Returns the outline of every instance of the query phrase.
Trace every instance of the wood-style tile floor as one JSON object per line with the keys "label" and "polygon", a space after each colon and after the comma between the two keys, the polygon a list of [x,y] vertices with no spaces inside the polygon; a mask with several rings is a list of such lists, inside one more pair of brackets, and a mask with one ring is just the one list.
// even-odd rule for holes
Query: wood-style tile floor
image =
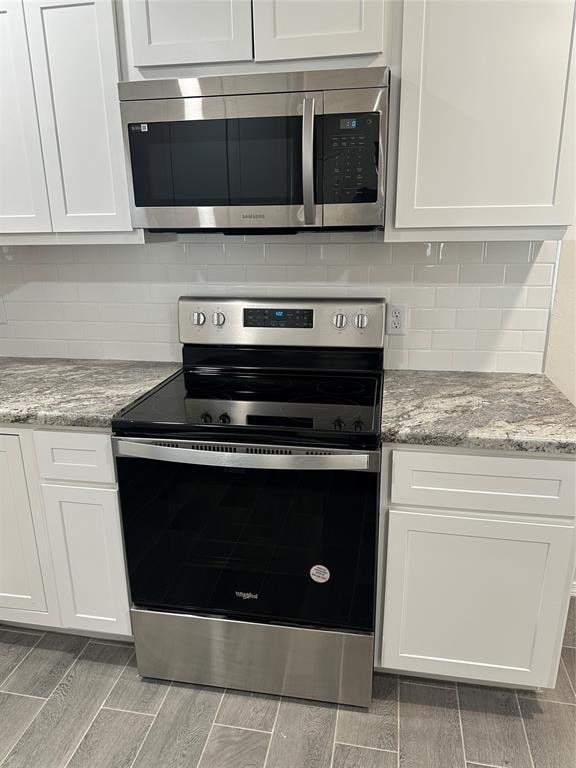
{"label": "wood-style tile floor", "polygon": [[376,674],[372,707],[364,710],[181,684],[142,680],[137,675],[132,647],[71,636],[0,627],[0,768],[400,768],[576,768],[576,600],[572,600],[556,690],[536,693]]}

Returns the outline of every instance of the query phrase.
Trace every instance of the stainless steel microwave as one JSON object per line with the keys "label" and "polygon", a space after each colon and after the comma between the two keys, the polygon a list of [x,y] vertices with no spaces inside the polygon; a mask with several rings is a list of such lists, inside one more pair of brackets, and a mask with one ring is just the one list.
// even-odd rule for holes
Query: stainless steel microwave
{"label": "stainless steel microwave", "polygon": [[384,208],[389,72],[387,68],[359,68],[355,69],[125,82],[119,86],[127,165],[129,169],[132,218],[133,226],[156,230],[210,230],[233,231],[259,228],[275,230],[379,228],[384,225]]}

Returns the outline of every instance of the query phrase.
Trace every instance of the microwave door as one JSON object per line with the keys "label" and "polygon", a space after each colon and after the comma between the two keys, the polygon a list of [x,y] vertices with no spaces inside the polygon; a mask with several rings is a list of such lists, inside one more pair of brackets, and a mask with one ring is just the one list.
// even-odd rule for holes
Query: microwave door
{"label": "microwave door", "polygon": [[322,92],[136,101],[121,103],[128,165],[130,169],[132,218],[133,226],[154,229],[217,229],[322,227],[320,147],[323,133],[318,128],[324,97]]}

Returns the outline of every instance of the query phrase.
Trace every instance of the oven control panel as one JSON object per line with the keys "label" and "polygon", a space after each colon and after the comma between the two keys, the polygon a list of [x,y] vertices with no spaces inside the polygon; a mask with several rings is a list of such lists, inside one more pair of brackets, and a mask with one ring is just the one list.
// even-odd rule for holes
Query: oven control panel
{"label": "oven control panel", "polygon": [[181,342],[188,344],[214,344],[382,348],[384,336],[385,302],[379,299],[317,299],[313,298],[283,299],[242,299],[203,297],[182,297],[179,301],[179,329]]}

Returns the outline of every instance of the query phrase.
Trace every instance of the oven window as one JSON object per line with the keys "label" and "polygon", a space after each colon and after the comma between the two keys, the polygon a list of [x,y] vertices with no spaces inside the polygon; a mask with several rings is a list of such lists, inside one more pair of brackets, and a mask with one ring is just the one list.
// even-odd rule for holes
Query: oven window
{"label": "oven window", "polygon": [[137,207],[187,206],[302,205],[302,146],[301,141],[302,121],[300,117],[278,117],[206,120],[134,124],[128,126],[135,201]]}
{"label": "oven window", "polygon": [[138,607],[304,626],[373,631],[373,623],[377,521],[377,474],[336,471],[298,471],[204,467],[140,459],[119,458],[118,465],[124,533],[132,599]]}

